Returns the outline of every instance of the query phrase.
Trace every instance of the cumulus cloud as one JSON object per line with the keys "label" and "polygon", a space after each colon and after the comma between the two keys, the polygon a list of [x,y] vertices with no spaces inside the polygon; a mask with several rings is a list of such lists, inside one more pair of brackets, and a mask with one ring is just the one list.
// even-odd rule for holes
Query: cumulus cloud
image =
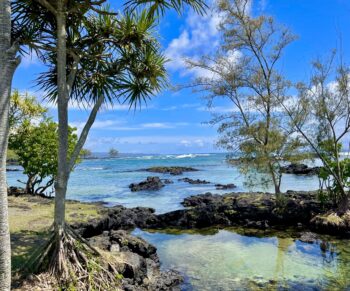
{"label": "cumulus cloud", "polygon": [[[188,15],[185,22],[185,25],[179,36],[171,41],[166,50],[166,56],[171,60],[168,64],[168,69],[175,71],[179,71],[181,75],[185,75],[189,73],[187,70],[186,59],[198,60],[203,55],[212,53],[219,46],[219,35],[218,26],[220,22],[220,15],[213,10],[202,17],[191,10]],[[207,71],[199,69],[194,69],[190,72],[196,76],[208,75]]]}
{"label": "cumulus cloud", "polygon": [[[166,55],[170,60],[167,67],[169,70],[179,72],[181,77],[189,75],[196,77],[200,77],[217,78],[216,74],[208,70],[196,66],[192,68],[189,68],[188,61],[195,62],[193,63],[200,62],[203,56],[212,55],[219,49],[221,36],[219,29],[219,25],[224,16],[223,13],[219,13],[215,9],[211,9],[206,15],[202,16],[199,15],[194,12],[190,12],[186,18],[184,27],[178,37],[174,38],[169,44],[166,50]],[[241,55],[240,51],[229,51],[218,63],[219,66],[230,67],[236,64]],[[251,13],[251,2],[249,2],[246,8],[247,13]],[[265,2],[261,0],[261,6],[266,6]]]}

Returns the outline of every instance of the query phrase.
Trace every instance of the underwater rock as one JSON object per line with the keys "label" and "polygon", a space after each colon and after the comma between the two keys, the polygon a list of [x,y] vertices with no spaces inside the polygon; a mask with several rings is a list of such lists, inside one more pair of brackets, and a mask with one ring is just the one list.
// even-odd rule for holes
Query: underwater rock
{"label": "underwater rock", "polygon": [[320,170],[320,167],[308,167],[307,165],[303,164],[302,164],[293,163],[289,165],[284,167],[281,167],[281,172],[286,174],[305,175],[318,175]]}
{"label": "underwater rock", "polygon": [[133,192],[147,190],[158,190],[165,186],[159,177],[147,177],[147,179],[146,180],[139,183],[133,183],[129,185],[130,190]]}
{"label": "underwater rock", "polygon": [[174,175],[180,175],[184,172],[198,171],[199,170],[191,167],[179,167],[181,166],[165,167],[160,166],[158,167],[153,167],[145,169],[145,171],[159,173]]}
{"label": "underwater rock", "polygon": [[210,182],[205,180],[195,179],[196,180],[189,178],[181,178],[183,179],[178,179],[178,181],[181,181],[186,182],[190,184],[210,184]]}

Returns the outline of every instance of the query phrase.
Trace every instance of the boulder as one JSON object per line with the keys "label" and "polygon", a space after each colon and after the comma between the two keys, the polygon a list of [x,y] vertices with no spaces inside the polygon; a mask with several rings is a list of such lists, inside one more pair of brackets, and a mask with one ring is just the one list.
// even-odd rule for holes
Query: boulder
{"label": "boulder", "polygon": [[320,170],[320,167],[308,167],[307,165],[303,164],[302,164],[293,163],[289,165],[284,167],[281,167],[281,172],[286,174],[305,175],[318,175]]}
{"label": "boulder", "polygon": [[147,177],[147,179],[146,180],[139,183],[133,183],[129,185],[130,190],[133,192],[147,190],[158,190],[165,186],[159,177]]}

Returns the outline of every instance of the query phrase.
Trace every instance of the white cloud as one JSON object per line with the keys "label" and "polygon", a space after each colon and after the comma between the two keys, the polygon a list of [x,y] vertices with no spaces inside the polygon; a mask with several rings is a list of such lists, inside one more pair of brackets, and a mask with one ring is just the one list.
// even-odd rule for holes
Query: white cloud
{"label": "white cloud", "polygon": [[204,106],[200,106],[202,107],[198,107],[197,110],[200,111],[215,113],[227,113],[232,112],[238,110],[231,106],[210,106],[212,107]]}
{"label": "white cloud", "polygon": [[175,128],[181,126],[185,126],[189,125],[189,123],[183,122],[176,122],[174,123],[145,123],[141,124],[142,129],[143,128],[147,128],[160,129]]}
{"label": "white cloud", "polygon": [[160,108],[161,110],[166,111],[171,111],[181,109],[192,108],[196,108],[200,106],[200,104],[198,103],[190,103],[188,104],[175,105],[173,106]]}
{"label": "white cloud", "polygon": [[[198,60],[202,55],[209,54],[217,49],[219,42],[219,35],[218,26],[220,22],[220,15],[213,10],[202,16],[201,16],[191,10],[188,15],[185,22],[185,26],[178,37],[172,40],[166,50],[166,56],[171,60],[168,64],[168,68],[175,71],[179,71],[183,75],[188,74],[187,67],[185,59],[190,58],[188,59]],[[193,69],[192,72],[195,76],[199,76],[208,75],[207,71],[199,69]]]}
{"label": "white cloud", "polygon": [[[186,122],[172,122],[174,123],[167,122],[163,123],[159,122],[149,123],[141,123],[130,126],[129,127],[125,121],[117,120],[96,120],[92,126],[92,129],[98,130],[119,131],[132,131],[150,129],[167,129],[181,127],[191,125]],[[79,121],[75,122],[70,122],[70,126],[77,128],[78,133],[80,133],[85,125],[85,121]]]}
{"label": "white cloud", "polygon": [[[174,71],[178,71],[181,76],[191,75],[195,77],[217,78],[216,74],[208,70],[199,67],[189,68],[187,61],[190,60],[196,62],[200,61],[203,56],[212,55],[219,49],[221,34],[219,30],[219,25],[224,15],[212,9],[206,15],[201,16],[193,12],[189,13],[185,21],[185,25],[179,36],[171,41],[166,50],[166,56],[171,60],[168,64],[167,68]],[[228,68],[237,64],[237,60],[242,54],[238,51],[229,51],[225,57],[220,60],[218,65]],[[249,2],[246,8],[247,13],[251,13],[251,3]]]}

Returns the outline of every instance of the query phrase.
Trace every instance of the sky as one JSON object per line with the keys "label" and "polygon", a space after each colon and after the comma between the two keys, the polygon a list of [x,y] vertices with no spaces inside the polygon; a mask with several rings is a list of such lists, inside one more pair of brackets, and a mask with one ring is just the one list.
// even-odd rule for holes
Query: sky
{"label": "sky", "polygon": [[[172,154],[193,153],[208,153],[225,151],[215,146],[218,136],[216,128],[208,124],[213,114],[227,112],[231,105],[223,103],[216,104],[209,110],[206,103],[204,92],[196,93],[189,89],[177,90],[170,88],[153,97],[141,110],[129,111],[127,106],[117,104],[111,108],[105,108],[99,113],[90,133],[85,147],[95,152],[106,152],[113,147],[124,153],[147,153],[151,154],[162,153]],[[307,79],[311,72],[310,64],[313,59],[327,56],[333,48],[341,48],[345,60],[350,62],[350,0],[252,0],[252,14],[266,14],[274,16],[278,22],[288,27],[299,38],[286,49],[281,62],[282,71],[290,80],[295,82]],[[170,60],[167,65],[168,74],[172,87],[188,84],[195,78],[204,75],[203,71],[187,69],[183,59],[188,58],[196,59],[203,55],[215,52],[220,42],[218,27],[221,18],[217,13],[210,11],[204,16],[200,16],[188,9],[180,16],[173,12],[169,12],[160,20],[158,32],[164,53]],[[35,56],[25,56],[16,72],[13,82],[13,88],[36,95],[40,100],[42,93],[35,88],[35,78],[45,68]],[[69,111],[69,122],[80,132],[88,116],[89,111],[72,104]],[[57,115],[55,105],[50,103],[50,113],[55,119]]]}

